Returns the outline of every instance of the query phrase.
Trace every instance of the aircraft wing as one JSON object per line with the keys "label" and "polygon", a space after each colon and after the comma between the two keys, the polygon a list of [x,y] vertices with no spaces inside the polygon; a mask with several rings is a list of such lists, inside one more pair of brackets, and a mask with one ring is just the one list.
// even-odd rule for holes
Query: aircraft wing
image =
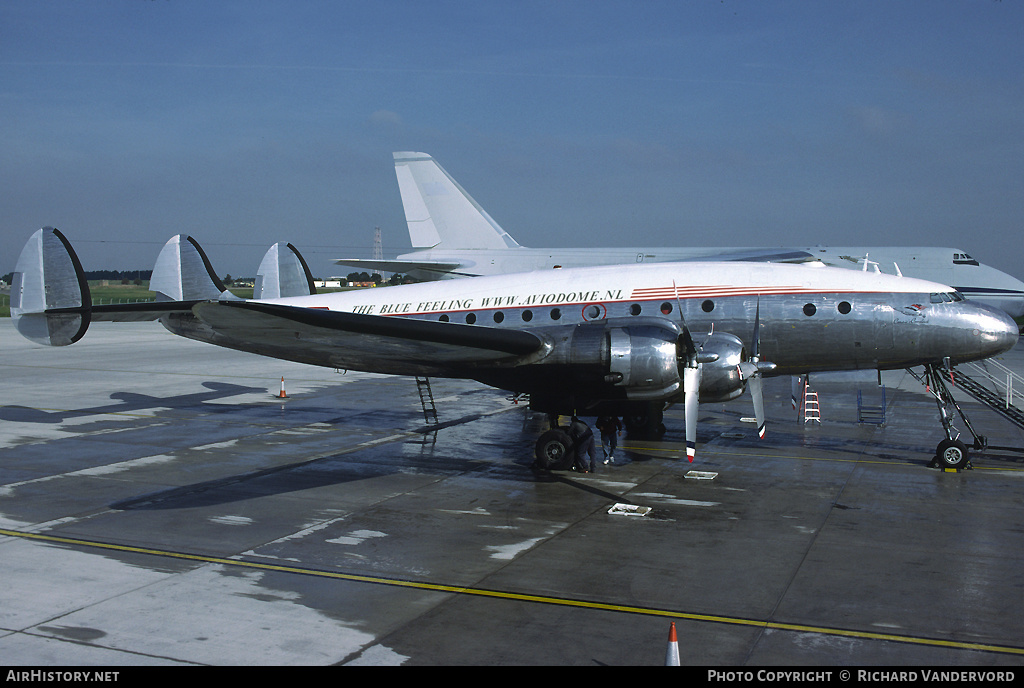
{"label": "aircraft wing", "polygon": [[736,261],[801,263],[815,261],[819,259],[809,252],[801,250],[781,248],[776,249],[762,248],[742,249],[734,251],[728,251],[712,255],[702,255],[680,260],[701,261]]}
{"label": "aircraft wing", "polygon": [[377,270],[405,274],[421,270],[440,275],[452,272],[460,268],[463,264],[459,263],[434,261],[353,259],[335,259],[335,264],[358,268],[364,271]]}
{"label": "aircraft wing", "polygon": [[231,347],[302,362],[347,369],[404,374],[416,374],[466,368],[478,363],[493,363],[503,360],[511,361],[539,350],[545,345],[539,337],[528,332],[404,318],[350,313],[255,302],[227,301],[211,301],[194,305],[192,312]]}

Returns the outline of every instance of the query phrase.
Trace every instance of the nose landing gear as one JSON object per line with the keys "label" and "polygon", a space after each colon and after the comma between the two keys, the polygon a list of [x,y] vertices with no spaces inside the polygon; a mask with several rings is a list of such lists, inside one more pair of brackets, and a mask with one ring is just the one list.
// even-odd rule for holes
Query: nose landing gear
{"label": "nose landing gear", "polygon": [[961,433],[952,426],[952,408],[958,413],[974,439],[971,449],[982,450],[987,446],[987,438],[976,433],[968,417],[952,396],[946,382],[947,375],[952,379],[948,359],[941,368],[934,364],[926,364],[923,376],[919,376],[911,370],[907,370],[925,386],[935,399],[939,410],[940,420],[946,436],[937,446],[935,456],[929,466],[959,471],[972,468],[970,461],[970,451],[966,443],[959,439]]}

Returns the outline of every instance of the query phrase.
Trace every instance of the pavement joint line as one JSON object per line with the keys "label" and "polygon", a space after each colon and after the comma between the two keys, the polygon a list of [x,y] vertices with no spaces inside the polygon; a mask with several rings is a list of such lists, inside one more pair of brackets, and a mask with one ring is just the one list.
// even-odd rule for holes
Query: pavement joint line
{"label": "pavement joint line", "polygon": [[695,613],[622,605],[586,600],[512,592],[340,572],[326,571],[290,565],[262,563],[249,560],[139,547],[84,539],[5,529],[0,529],[0,536],[74,546],[78,546],[259,570],[293,574],[454,594],[475,596],[650,616],[665,617],[689,621],[715,623],[764,629],[893,642],[908,644],[1024,656],[1024,647],[1018,647],[836,628],[745,618]]}

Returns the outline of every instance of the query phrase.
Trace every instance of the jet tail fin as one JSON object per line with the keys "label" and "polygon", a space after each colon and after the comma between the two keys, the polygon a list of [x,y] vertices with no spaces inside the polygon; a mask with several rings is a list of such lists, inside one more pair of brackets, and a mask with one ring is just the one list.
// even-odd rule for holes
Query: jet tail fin
{"label": "jet tail fin", "polygon": [[279,242],[270,247],[258,268],[253,299],[269,299],[316,294],[313,278],[307,264],[299,252],[292,244]]}
{"label": "jet tail fin", "polygon": [[394,152],[394,158],[397,178],[407,220],[411,243],[414,248],[487,249],[515,248],[520,245],[428,154],[411,152]]}
{"label": "jet tail fin", "polygon": [[78,341],[85,333],[91,321],[91,296],[80,262],[71,245],[60,231],[50,226],[34,232],[21,252],[13,275],[11,293],[11,316],[17,330],[25,337],[37,343],[52,346],[66,346]]}

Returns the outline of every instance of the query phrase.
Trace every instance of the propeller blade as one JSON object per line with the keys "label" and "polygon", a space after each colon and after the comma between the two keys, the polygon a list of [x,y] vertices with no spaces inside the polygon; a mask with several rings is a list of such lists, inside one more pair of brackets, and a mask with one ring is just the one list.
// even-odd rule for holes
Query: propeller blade
{"label": "propeller blade", "polygon": [[755,364],[756,365],[759,361],[759,293],[757,297],[755,314],[754,329],[752,341],[752,353],[751,357]]}
{"label": "propeller blade", "polygon": [[691,367],[687,366],[683,370],[684,404],[687,458],[692,463],[695,455],[697,418],[699,405],[699,391],[702,372],[702,366],[698,365]]}
{"label": "propeller blade", "polygon": [[765,434],[765,421],[763,395],[763,378],[759,373],[755,373],[755,375],[749,379],[748,384],[754,404],[754,409],[759,438],[763,438]]}

